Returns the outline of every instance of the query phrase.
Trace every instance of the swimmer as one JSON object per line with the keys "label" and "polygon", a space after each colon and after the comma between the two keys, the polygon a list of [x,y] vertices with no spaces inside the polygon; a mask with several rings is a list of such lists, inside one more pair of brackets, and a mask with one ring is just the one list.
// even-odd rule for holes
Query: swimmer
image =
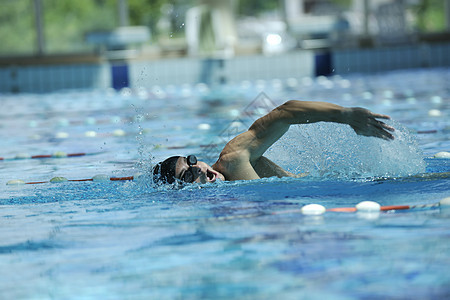
{"label": "swimmer", "polygon": [[327,102],[317,102],[290,100],[277,107],[267,114],[254,122],[246,132],[240,134],[227,143],[221,152],[217,161],[211,166],[197,159],[193,154],[186,157],[180,156],[173,156],[155,165],[153,169],[153,180],[158,183],[171,184],[175,182],[195,183],[210,183],[220,180],[224,181],[249,180],[275,176],[280,177],[302,177],[306,174],[294,174],[285,170],[263,155],[267,149],[286,133],[290,126],[294,124],[306,124],[320,122],[331,122],[349,125],[358,135],[380,138],[386,140],[393,140],[394,136],[390,132],[394,132],[394,128],[377,119],[391,119],[386,115],[376,114],[366,109],[357,107],[347,108]]}

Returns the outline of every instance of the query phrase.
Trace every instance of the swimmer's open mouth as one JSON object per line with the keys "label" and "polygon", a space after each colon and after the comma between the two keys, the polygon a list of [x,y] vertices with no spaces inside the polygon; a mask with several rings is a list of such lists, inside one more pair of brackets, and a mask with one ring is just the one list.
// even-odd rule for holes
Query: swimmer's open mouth
{"label": "swimmer's open mouth", "polygon": [[208,180],[213,182],[214,180],[215,182],[216,176],[213,172],[212,172],[208,170],[207,171],[206,175],[208,179]]}

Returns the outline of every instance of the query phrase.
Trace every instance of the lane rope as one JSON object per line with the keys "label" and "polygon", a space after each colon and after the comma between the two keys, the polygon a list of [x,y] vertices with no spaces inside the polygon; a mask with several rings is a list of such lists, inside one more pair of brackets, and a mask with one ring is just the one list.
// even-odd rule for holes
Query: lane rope
{"label": "lane rope", "polygon": [[68,179],[64,177],[54,177],[51,179],[47,181],[36,181],[26,182],[22,180],[11,180],[7,182],[7,185],[24,185],[22,184],[30,185],[50,183],[71,182],[90,182],[88,181],[94,182],[117,181],[132,181],[137,177],[135,176],[113,177],[111,177],[107,175],[97,175],[92,178],[80,179]]}
{"label": "lane rope", "polygon": [[[363,201],[352,207],[344,207],[326,208],[322,205],[318,204],[308,204],[298,209],[287,210],[269,213],[269,215],[274,215],[298,213],[309,216],[320,216],[326,212],[349,213],[356,213],[358,212],[370,214],[382,212],[394,212],[398,210],[408,210],[430,208],[430,209],[439,208],[445,208],[450,209],[450,196],[437,202],[428,204],[404,205],[388,205],[382,206],[378,203],[373,201]],[[50,183],[73,182],[94,182],[117,181],[132,181],[141,175],[118,177],[111,177],[100,173],[92,178],[80,179],[68,179],[64,177],[54,177],[48,181],[38,181],[26,182],[22,180],[11,180],[6,183],[8,185],[30,185]],[[267,215],[266,213],[253,213],[239,216],[225,217],[222,218],[223,220],[239,218],[256,217],[256,216]]]}
{"label": "lane rope", "polygon": [[0,161],[24,160],[31,159],[36,159],[57,158],[70,158],[83,156],[94,155],[105,153],[106,152],[100,152],[86,153],[82,152],[76,153],[66,153],[62,151],[58,151],[52,154],[45,154],[31,155],[27,153],[20,153],[15,156],[16,157],[10,158],[0,157]]}
{"label": "lane rope", "polygon": [[[304,206],[300,209],[287,210],[269,213],[264,212],[260,212],[227,216],[222,216],[211,218],[213,220],[225,221],[230,220],[249,218],[272,215],[291,214],[300,213],[307,216],[317,217],[327,212],[350,213],[363,212],[368,219],[373,219],[380,211],[389,212],[394,212],[397,210],[420,209],[427,208],[445,208],[450,210],[450,196],[436,203],[415,205],[396,205],[380,206],[378,203],[370,201],[364,201],[359,203],[354,207],[342,207],[326,209],[324,206],[317,204],[309,204]],[[377,211],[376,208],[380,208]]]}
{"label": "lane rope", "polygon": [[446,207],[450,208],[450,197],[448,197],[443,199],[438,202],[429,204],[405,205],[390,205],[382,206],[376,202],[372,201],[363,201],[359,203],[353,207],[344,207],[326,208],[319,204],[312,204],[304,205],[301,209],[297,209],[275,212],[271,213],[275,215],[279,214],[300,213],[304,215],[318,216],[323,214],[326,212],[351,213],[361,212],[364,213],[391,212],[389,211],[406,210],[432,208]]}
{"label": "lane rope", "polygon": [[[394,205],[380,206],[380,211],[385,211],[402,210],[415,209],[432,208],[436,208],[440,206],[439,202],[430,204],[412,205]],[[338,208],[333,208],[327,209],[327,211],[334,212],[356,212],[359,210],[355,207],[342,207]]]}

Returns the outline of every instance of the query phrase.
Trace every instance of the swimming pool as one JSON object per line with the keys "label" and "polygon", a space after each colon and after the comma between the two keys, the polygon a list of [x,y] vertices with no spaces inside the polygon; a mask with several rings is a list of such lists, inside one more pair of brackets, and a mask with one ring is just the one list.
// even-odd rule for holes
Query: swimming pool
{"label": "swimming pool", "polygon": [[[2,95],[0,130],[2,138],[0,184],[0,295],[5,299],[265,299],[442,299],[450,295],[450,238],[450,211],[434,207],[376,213],[346,213],[330,212],[317,216],[303,215],[299,210],[304,204],[317,203],[329,208],[354,206],[361,201],[375,201],[382,205],[412,205],[433,204],[449,196],[450,159],[434,158],[436,153],[450,150],[450,108],[450,69],[404,71],[362,76],[357,75],[232,83],[210,91],[206,86],[171,86],[119,91],[72,91],[48,94]],[[296,126],[267,153],[269,157],[292,171],[310,173],[309,177],[219,183],[207,186],[189,186],[178,190],[153,187],[147,179],[151,164],[170,155],[191,154],[210,162],[229,137],[240,131],[265,111],[288,99],[328,101],[347,106],[362,106],[391,116],[397,129],[395,141],[389,142],[357,136],[344,126],[325,124]],[[81,181],[47,182],[54,177],[64,177],[70,180],[91,179],[100,174],[99,181]],[[135,175],[135,181],[101,180]],[[17,179],[37,184],[17,184]]]}

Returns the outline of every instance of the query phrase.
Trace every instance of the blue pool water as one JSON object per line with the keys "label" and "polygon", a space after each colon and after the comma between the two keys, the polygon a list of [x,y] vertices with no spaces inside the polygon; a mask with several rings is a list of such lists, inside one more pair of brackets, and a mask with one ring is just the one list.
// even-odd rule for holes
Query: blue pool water
{"label": "blue pool water", "polygon": [[[450,69],[414,70],[375,75],[241,82],[209,90],[203,86],[171,86],[119,91],[72,91],[40,95],[1,95],[0,132],[2,139],[0,170],[0,293],[1,299],[199,299],[444,299],[450,296],[450,209],[434,208],[390,211],[374,214],[328,212],[320,216],[304,216],[298,210],[305,204],[316,203],[328,207],[352,207],[364,200],[376,201],[382,205],[418,205],[435,203],[449,196],[450,159],[434,158],[436,153],[450,150]],[[267,156],[293,172],[310,172],[306,178],[271,178],[252,181],[226,182],[205,186],[192,185],[177,190],[152,186],[148,179],[152,164],[170,155],[194,154],[211,164],[228,138],[249,126],[259,115],[288,99],[329,101],[346,106],[362,106],[393,117],[391,124],[397,128],[395,142],[356,136],[347,126],[331,124],[293,126],[286,136],[268,151]],[[117,177],[135,175],[135,181],[74,182],[49,183],[50,178],[89,179],[99,174]],[[88,153],[74,157],[28,158],[35,155],[50,155],[58,153]],[[40,184],[6,185],[17,179]]]}

